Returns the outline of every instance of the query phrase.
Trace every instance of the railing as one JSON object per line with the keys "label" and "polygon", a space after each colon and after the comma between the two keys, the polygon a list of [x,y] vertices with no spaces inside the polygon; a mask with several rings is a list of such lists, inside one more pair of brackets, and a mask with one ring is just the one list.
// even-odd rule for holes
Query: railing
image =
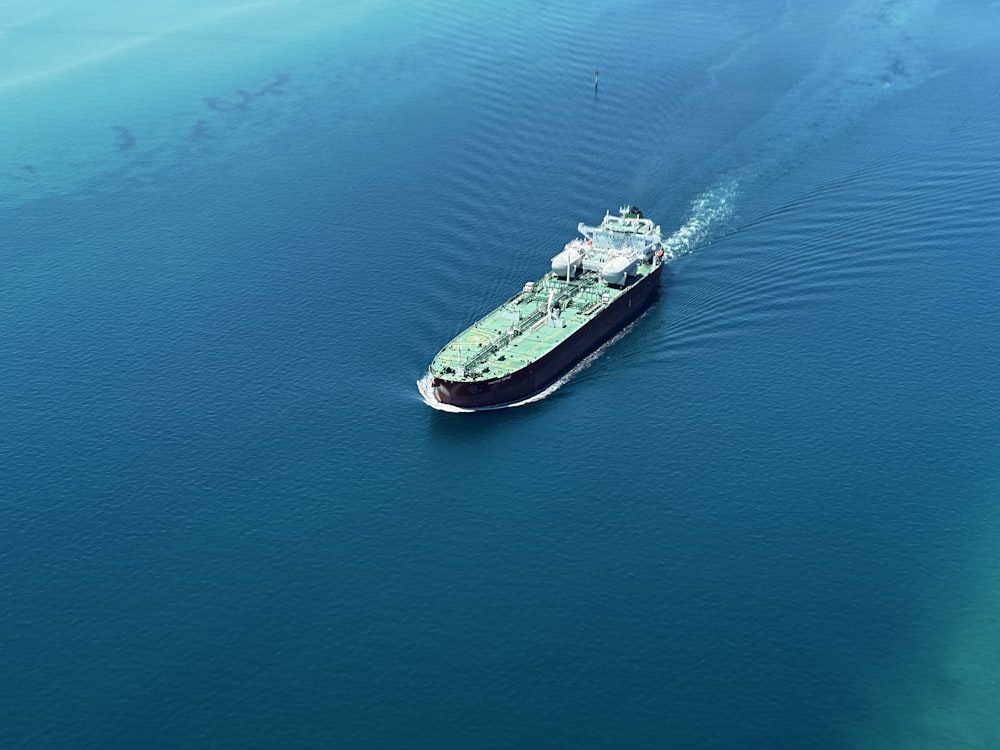
{"label": "railing", "polygon": [[466,373],[471,375],[469,370],[483,364],[495,354],[507,346],[525,330],[529,330],[546,316],[546,311],[542,309],[537,309],[525,318],[519,321],[510,332],[504,333],[491,341],[478,350],[475,355],[464,363]]}
{"label": "railing", "polygon": [[[514,341],[518,337],[540,325],[548,314],[546,307],[540,306],[524,318],[517,321],[509,331],[501,334],[478,349],[474,355],[464,362],[465,375],[475,376],[472,370],[483,364]],[[575,299],[576,305],[587,304],[587,308],[599,307],[602,303],[600,296],[593,292],[587,292],[574,294],[574,286],[570,285],[563,286],[554,279],[554,285],[560,292],[553,302],[553,307],[557,306],[566,310]],[[585,314],[589,314],[593,309],[585,309]]]}

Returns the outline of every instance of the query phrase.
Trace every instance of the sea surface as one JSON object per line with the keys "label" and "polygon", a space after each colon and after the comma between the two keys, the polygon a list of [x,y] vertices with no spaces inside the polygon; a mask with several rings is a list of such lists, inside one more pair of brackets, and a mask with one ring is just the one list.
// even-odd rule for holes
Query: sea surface
{"label": "sea surface", "polygon": [[[595,748],[927,750],[1000,748],[1000,2],[963,0],[505,2],[280,0],[141,3],[11,0],[0,12],[0,748]],[[425,403],[418,386],[434,353],[461,329],[541,274],[581,222],[593,222],[632,203],[662,225],[672,259],[656,302],[639,321],[542,400],[485,415],[444,413]]]}

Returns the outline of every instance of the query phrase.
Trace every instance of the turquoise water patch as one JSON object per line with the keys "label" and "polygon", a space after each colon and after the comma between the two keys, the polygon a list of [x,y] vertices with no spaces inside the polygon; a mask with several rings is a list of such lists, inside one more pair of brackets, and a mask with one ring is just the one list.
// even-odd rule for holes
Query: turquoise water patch
{"label": "turquoise water patch", "polygon": [[372,55],[362,42],[374,22],[387,34],[392,25],[381,22],[378,3],[357,3],[328,8],[322,3],[173,4],[150,9],[112,4],[89,6],[85,14],[69,6],[40,12],[28,8],[5,27],[0,98],[14,126],[5,130],[0,157],[0,190],[9,202],[73,190],[122,170],[143,173],[153,168],[148,162],[135,167],[137,159],[163,165],[185,156],[193,147],[237,129],[250,139],[266,140],[289,127],[278,113],[301,108],[291,84],[294,69],[299,87],[316,87],[317,66],[328,71],[361,52],[359,64]]}

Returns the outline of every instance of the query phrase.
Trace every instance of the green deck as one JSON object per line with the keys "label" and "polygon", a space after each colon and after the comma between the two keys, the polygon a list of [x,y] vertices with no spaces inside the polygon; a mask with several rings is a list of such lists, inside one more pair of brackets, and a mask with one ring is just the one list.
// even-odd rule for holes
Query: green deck
{"label": "green deck", "polygon": [[[570,281],[547,274],[535,283],[534,291],[520,293],[482,318],[458,335],[437,354],[429,367],[432,375],[455,381],[468,381],[501,378],[519,370],[542,357],[578,330],[628,289],[609,287],[601,283],[597,272],[586,271]],[[552,308],[559,308],[557,320],[565,321],[565,327],[555,327],[546,313],[550,288],[556,290]],[[653,271],[656,266],[649,263],[640,263],[632,285]]]}

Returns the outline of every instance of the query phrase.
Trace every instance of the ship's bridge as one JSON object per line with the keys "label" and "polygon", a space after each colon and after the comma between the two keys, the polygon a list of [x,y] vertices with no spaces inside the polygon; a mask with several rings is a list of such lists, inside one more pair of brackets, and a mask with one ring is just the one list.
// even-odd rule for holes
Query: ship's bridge
{"label": "ship's bridge", "polygon": [[608,212],[599,226],[595,227],[580,223],[578,229],[595,251],[610,255],[640,255],[649,259],[662,239],[661,228],[650,220],[643,217],[641,211],[637,208],[627,206],[620,208],[620,216],[613,216]]}

